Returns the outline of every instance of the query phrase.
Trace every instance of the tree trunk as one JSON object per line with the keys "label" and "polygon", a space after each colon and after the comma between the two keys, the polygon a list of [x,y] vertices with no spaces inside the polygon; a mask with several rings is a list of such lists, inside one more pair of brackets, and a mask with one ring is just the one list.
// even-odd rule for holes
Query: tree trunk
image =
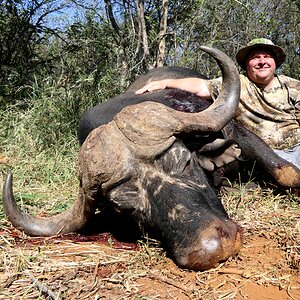
{"label": "tree trunk", "polygon": [[139,28],[139,32],[141,36],[143,48],[143,58],[145,61],[148,69],[151,69],[152,67],[149,61],[150,52],[149,50],[148,37],[147,33],[146,26],[144,11],[144,1],[140,0],[135,0],[136,8],[137,6],[138,18]]}
{"label": "tree trunk", "polygon": [[119,55],[121,61],[122,69],[120,81],[120,86],[122,89],[126,87],[126,80],[128,77],[128,65],[126,57],[126,42],[124,36],[124,34],[118,25],[114,16],[112,8],[112,4],[110,0],[105,0],[107,15],[109,19],[111,25],[115,32],[119,38],[119,41],[115,41],[120,44]]}
{"label": "tree trunk", "polygon": [[159,41],[158,53],[157,55],[156,66],[159,67],[163,66],[163,65],[165,61],[165,57],[166,39],[167,26],[168,10],[168,0],[163,0],[162,3],[162,11],[160,24]]}

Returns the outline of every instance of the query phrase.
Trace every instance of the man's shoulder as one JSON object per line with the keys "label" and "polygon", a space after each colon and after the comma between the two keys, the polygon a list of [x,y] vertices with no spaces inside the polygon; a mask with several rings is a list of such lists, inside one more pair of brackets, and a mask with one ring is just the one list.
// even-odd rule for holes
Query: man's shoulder
{"label": "man's shoulder", "polygon": [[300,84],[300,80],[298,80],[294,78],[281,74],[279,75],[275,75],[278,77],[279,81],[283,83],[287,83],[287,84],[292,82],[293,83]]}
{"label": "man's shoulder", "polygon": [[289,98],[293,100],[295,102],[300,103],[300,80],[295,79],[284,75],[280,75],[279,74],[278,79],[281,85],[286,87],[289,93]]}
{"label": "man's shoulder", "polygon": [[239,75],[241,82],[247,83],[251,82],[250,81],[246,74],[242,73]]}

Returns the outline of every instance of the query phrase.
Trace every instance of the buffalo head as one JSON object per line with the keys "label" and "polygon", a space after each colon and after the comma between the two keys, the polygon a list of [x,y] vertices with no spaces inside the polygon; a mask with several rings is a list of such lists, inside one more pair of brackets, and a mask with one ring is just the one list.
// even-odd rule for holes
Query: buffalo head
{"label": "buffalo head", "polygon": [[178,111],[156,102],[145,102],[125,107],[107,124],[102,125],[91,132],[80,149],[78,165],[80,185],[78,199],[70,209],[58,215],[48,218],[39,218],[23,213],[15,203],[12,190],[12,175],[8,174],[3,191],[4,211],[14,226],[30,235],[46,236],[79,231],[85,226],[97,208],[104,204],[111,205],[117,210],[127,211],[140,227],[156,232],[166,246],[169,253],[179,266],[196,270],[204,270],[215,266],[219,262],[238,252],[242,245],[242,235],[240,227],[229,218],[215,192],[211,186],[201,166],[198,155],[187,148],[181,137],[187,135],[195,134],[199,135],[219,131],[231,120],[237,107],[240,93],[239,75],[232,61],[220,51],[206,47],[201,48],[213,56],[221,68],[223,76],[223,88],[217,100],[205,110],[197,113],[187,113]]}

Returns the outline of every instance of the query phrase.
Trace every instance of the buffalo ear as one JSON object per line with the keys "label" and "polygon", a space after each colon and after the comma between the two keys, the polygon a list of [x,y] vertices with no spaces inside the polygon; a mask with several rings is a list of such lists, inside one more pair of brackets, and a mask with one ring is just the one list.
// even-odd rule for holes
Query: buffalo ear
{"label": "buffalo ear", "polygon": [[239,157],[241,153],[241,149],[238,147],[237,143],[233,140],[216,139],[212,143],[208,143],[195,153],[197,154],[198,161],[202,168],[209,171],[213,171],[217,168],[219,168],[234,161]]}
{"label": "buffalo ear", "polygon": [[145,197],[146,193],[142,191],[142,187],[138,181],[134,181],[134,183],[130,180],[131,181],[125,182],[114,188],[108,193],[108,197],[112,203],[116,205],[117,210],[122,210],[133,211],[137,209],[143,211],[145,208],[148,201],[147,197]]}

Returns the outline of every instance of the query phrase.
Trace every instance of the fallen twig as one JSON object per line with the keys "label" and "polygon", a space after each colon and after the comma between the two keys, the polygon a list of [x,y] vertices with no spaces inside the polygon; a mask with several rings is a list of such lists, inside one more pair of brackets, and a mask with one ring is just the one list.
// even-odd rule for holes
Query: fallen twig
{"label": "fallen twig", "polygon": [[47,295],[48,296],[52,299],[57,300],[59,299],[59,296],[58,296],[53,292],[44,284],[39,281],[31,272],[27,272],[28,275],[30,279],[33,283],[42,293]]}
{"label": "fallen twig", "polygon": [[20,277],[20,273],[17,273],[11,276],[7,279],[0,285],[1,289],[8,288],[10,286],[11,286],[12,283]]}
{"label": "fallen twig", "polygon": [[246,274],[245,270],[243,270],[232,268],[223,268],[218,271],[219,274],[234,274],[244,276],[242,277],[247,276],[247,278],[249,274]]}
{"label": "fallen twig", "polygon": [[183,285],[179,284],[172,280],[161,275],[160,276],[152,273],[151,271],[148,276],[149,278],[153,280],[157,280],[172,286],[179,289],[190,299],[191,299],[190,294],[189,296],[190,291],[185,287]]}

